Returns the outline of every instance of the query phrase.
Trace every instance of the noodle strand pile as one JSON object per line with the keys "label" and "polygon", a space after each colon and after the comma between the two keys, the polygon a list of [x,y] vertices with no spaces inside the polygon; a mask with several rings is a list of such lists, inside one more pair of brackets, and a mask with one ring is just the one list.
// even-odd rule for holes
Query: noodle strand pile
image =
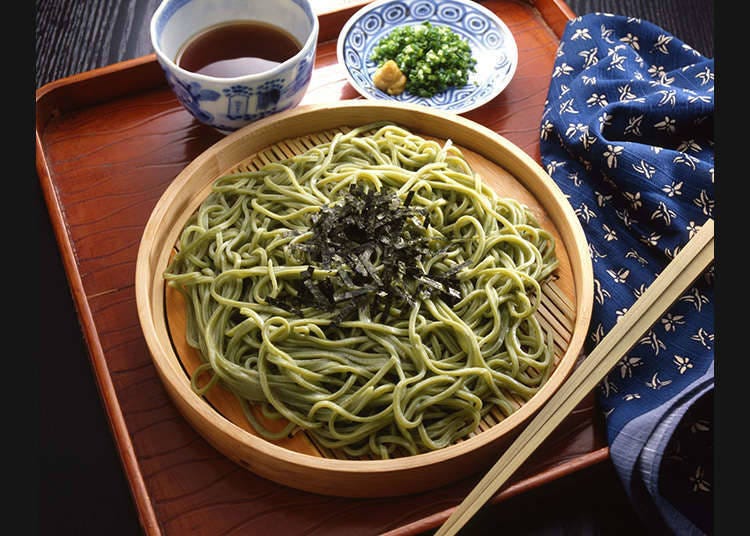
{"label": "noodle strand pile", "polygon": [[[221,177],[181,233],[176,254],[163,276],[186,296],[189,344],[197,348],[205,361],[193,375],[192,387],[201,395],[219,383],[238,397],[252,426],[270,440],[303,429],[320,446],[339,450],[351,457],[389,458],[443,448],[475,431],[481,419],[495,406],[506,417],[519,406],[513,399],[528,400],[544,383],[552,370],[552,346],[535,316],[541,294],[540,284],[557,268],[553,237],[538,225],[528,208],[513,199],[500,198],[473,172],[457,147],[422,138],[391,123],[375,123],[334,135],[332,140],[282,161]],[[276,433],[266,430],[249,409],[259,403],[266,417],[287,419],[290,425]],[[199,385],[199,376],[211,377],[205,385]]]}

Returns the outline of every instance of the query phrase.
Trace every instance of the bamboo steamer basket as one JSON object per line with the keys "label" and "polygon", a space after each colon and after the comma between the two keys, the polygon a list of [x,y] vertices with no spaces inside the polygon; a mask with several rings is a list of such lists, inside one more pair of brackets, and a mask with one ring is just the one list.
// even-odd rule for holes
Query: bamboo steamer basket
{"label": "bamboo steamer basket", "polygon": [[[518,147],[491,130],[465,118],[416,105],[357,100],[320,105],[306,105],[265,118],[230,134],[203,152],[176,176],[158,201],[144,230],[138,252],[135,281],[139,320],[158,375],[178,410],[203,438],[225,456],[259,476],[290,487],[319,494],[350,497],[381,497],[411,494],[442,486],[490,467],[525,424],[556,391],[574,367],[582,349],[593,306],[593,273],[584,232],[567,199],[543,168]],[[544,285],[539,315],[543,327],[554,336],[555,369],[543,387],[507,418],[491,411],[474,434],[438,451],[386,460],[350,459],[318,447],[303,432],[275,442],[263,439],[249,426],[235,397],[218,385],[201,398],[190,387],[190,374],[202,362],[196,352],[184,340],[185,318],[181,295],[167,286],[162,276],[185,222],[209,193],[213,181],[227,172],[260,167],[266,163],[296,154],[328,140],[336,133],[379,120],[389,120],[421,136],[450,141],[460,148],[474,170],[503,197],[511,197],[528,205],[542,226],[554,234],[560,264],[554,278]]]}

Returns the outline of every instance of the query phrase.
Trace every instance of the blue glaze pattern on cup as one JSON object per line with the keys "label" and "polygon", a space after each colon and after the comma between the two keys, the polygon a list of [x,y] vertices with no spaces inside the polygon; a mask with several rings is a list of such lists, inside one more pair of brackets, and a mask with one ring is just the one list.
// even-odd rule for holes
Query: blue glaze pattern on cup
{"label": "blue glaze pattern on cup", "polygon": [[[319,27],[318,20],[308,0],[278,0],[271,2],[259,0],[164,0],[152,17],[150,28],[152,45],[169,85],[180,103],[195,119],[224,133],[230,133],[254,121],[296,106],[302,100],[311,80],[315,57]],[[281,27],[296,37],[303,47],[296,55],[266,72],[230,78],[219,78],[191,72],[179,67],[174,60],[180,47],[193,35],[213,25],[234,20],[258,20]]]}

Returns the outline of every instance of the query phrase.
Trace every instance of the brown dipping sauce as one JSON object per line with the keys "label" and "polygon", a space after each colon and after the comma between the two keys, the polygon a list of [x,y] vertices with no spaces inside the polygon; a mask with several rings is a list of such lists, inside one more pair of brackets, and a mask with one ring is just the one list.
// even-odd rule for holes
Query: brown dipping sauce
{"label": "brown dipping sauce", "polygon": [[192,72],[220,78],[229,78],[260,73],[271,69],[295,55],[301,50],[301,44],[289,32],[271,24],[257,21],[234,21],[211,27],[197,34],[187,41],[179,50],[175,61],[182,68]]}

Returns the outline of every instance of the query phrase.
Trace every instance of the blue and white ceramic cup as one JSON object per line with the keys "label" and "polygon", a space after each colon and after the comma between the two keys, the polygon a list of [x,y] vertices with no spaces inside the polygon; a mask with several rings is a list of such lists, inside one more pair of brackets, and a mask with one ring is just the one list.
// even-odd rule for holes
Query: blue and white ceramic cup
{"label": "blue and white ceramic cup", "polygon": [[[154,13],[150,23],[150,35],[153,49],[171,87],[182,105],[199,121],[227,134],[263,117],[294,107],[301,101],[309,85],[314,64],[319,28],[318,19],[309,0],[163,0]],[[302,46],[299,52],[285,61],[264,72],[229,78],[220,78],[191,72],[178,66],[175,59],[183,46],[189,39],[207,28],[224,23],[245,20],[259,21],[282,28],[292,35]]]}

